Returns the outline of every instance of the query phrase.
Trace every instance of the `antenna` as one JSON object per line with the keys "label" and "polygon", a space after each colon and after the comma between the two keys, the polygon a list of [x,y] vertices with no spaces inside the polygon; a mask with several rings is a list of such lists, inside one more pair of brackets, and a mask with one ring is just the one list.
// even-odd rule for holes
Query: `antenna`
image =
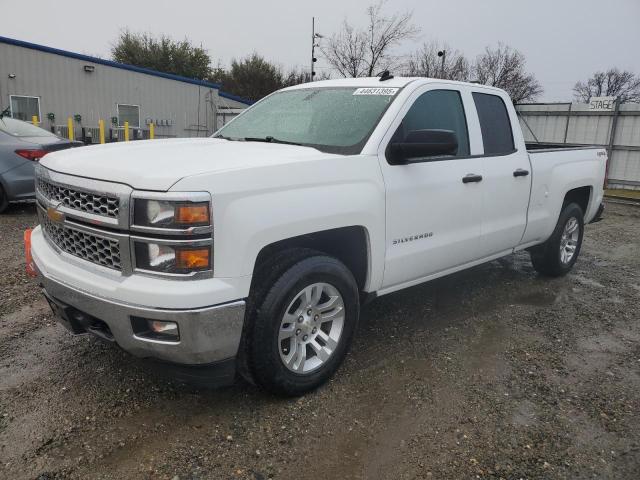
{"label": "antenna", "polygon": [[379,81],[381,82],[392,79],[395,77],[388,71],[390,70],[385,70],[379,74],[377,75],[381,77],[380,78]]}

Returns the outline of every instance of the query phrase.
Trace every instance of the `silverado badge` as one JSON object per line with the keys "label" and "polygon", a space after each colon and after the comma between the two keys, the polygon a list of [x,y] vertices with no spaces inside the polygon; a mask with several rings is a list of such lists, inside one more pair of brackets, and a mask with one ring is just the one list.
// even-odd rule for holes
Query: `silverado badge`
{"label": "silverado badge", "polygon": [[425,239],[429,238],[433,236],[433,232],[426,232],[428,233],[423,233],[410,236],[396,239],[394,239],[392,243],[393,245],[397,245],[403,243],[410,242],[418,240]]}

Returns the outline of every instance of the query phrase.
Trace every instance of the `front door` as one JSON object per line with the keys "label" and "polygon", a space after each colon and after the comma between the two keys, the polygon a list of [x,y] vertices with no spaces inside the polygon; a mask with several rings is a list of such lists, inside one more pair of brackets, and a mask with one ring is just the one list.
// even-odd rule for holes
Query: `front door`
{"label": "front door", "polygon": [[[471,156],[472,150],[470,143],[465,113],[465,108],[472,100],[469,92],[451,88],[442,89],[431,86],[419,90],[410,98],[381,146],[379,157],[386,188],[386,256],[383,289],[418,280],[478,258],[480,246],[483,182],[477,180],[483,177],[483,158]],[[390,164],[385,154],[387,143],[403,140],[411,130],[440,129],[455,131],[458,141],[458,150],[456,155],[420,159],[414,163],[398,165]]]}

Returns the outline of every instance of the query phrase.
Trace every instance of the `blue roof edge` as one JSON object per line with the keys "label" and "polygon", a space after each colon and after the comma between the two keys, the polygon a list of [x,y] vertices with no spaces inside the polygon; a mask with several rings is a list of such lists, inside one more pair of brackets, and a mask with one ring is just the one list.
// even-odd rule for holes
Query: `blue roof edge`
{"label": "blue roof edge", "polygon": [[249,105],[255,103],[250,100],[221,91],[220,90],[221,85],[219,84],[162,72],[146,68],[112,61],[55,48],[6,37],[0,35],[0,43],[3,43],[44,52],[98,64],[135,72],[201,86],[217,89],[221,97],[227,98]]}
{"label": "blue roof edge", "polygon": [[234,95],[220,90],[218,90],[218,94],[219,96],[243,103],[247,105],[251,105],[256,102],[244,98],[239,96]]}

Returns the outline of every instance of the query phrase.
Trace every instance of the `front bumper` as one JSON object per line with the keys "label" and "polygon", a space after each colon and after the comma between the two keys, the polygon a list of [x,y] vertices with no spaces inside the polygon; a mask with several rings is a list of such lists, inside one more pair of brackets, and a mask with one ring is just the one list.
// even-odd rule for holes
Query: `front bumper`
{"label": "front bumper", "polygon": [[[102,338],[116,343],[127,352],[139,357],[152,358],[185,365],[204,365],[234,358],[237,353],[242,331],[245,307],[245,301],[237,301],[225,304],[189,310],[159,309],[125,304],[103,299],[63,284],[45,276],[38,268],[39,279],[48,299],[58,309],[70,309],[72,325],[69,324],[69,319],[60,319],[62,323],[75,333],[91,333]],[[139,337],[134,333],[131,321],[132,317],[178,322],[180,334],[180,341],[168,342]]]}

